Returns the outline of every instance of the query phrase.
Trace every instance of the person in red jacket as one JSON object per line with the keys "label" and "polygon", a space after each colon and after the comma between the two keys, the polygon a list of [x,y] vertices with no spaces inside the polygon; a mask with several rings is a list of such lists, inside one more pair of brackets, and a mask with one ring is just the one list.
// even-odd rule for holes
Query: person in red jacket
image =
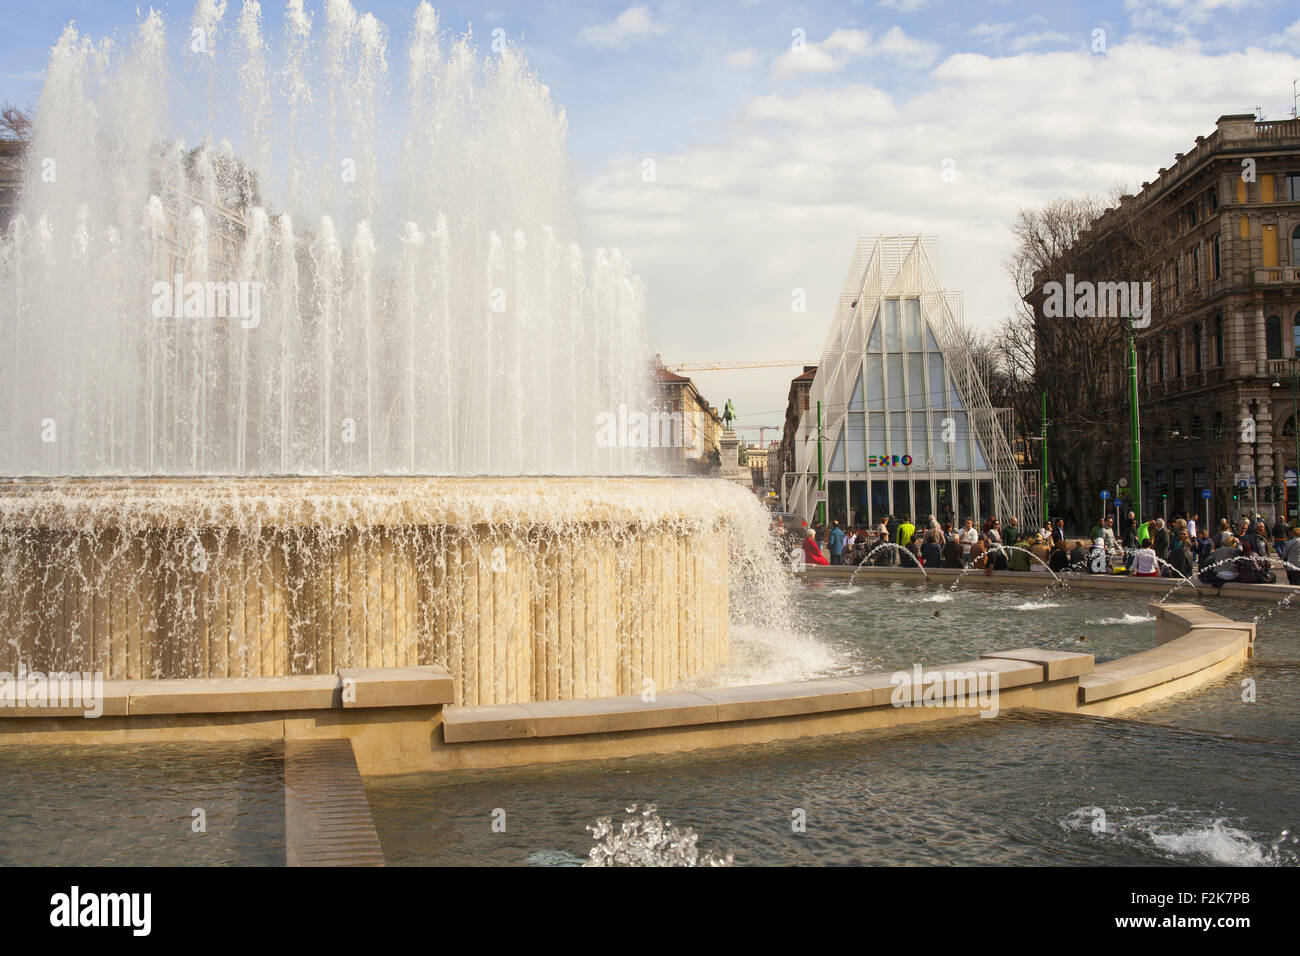
{"label": "person in red jacket", "polygon": [[820,565],[829,565],[829,560],[825,556],[819,547],[815,539],[814,533],[810,528],[803,542],[803,549],[805,562]]}

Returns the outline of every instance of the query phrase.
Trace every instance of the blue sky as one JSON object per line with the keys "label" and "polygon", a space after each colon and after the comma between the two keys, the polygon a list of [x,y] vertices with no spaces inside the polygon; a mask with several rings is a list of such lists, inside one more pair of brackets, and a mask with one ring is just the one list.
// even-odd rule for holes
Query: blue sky
{"label": "blue sky", "polygon": [[[1010,249],[1009,224],[1017,209],[1067,195],[1106,194],[1117,184],[1136,186],[1212,130],[1219,114],[1261,109],[1269,119],[1290,115],[1293,80],[1300,78],[1300,5],[1291,0],[1125,0],[1053,3],[897,0],[832,3],[716,2],[436,3],[444,26],[459,33],[471,25],[484,42],[498,26],[519,44],[568,117],[574,200],[585,244],[619,246],[647,283],[653,346],[671,360],[817,357],[856,236],[918,231],[940,235],[943,280],[965,293],[967,320],[986,328],[1008,313],[1011,286],[1000,263]],[[35,103],[48,50],[69,20],[90,37],[132,31],[139,7],[133,2],[10,2],[0,43],[0,100]],[[696,376],[707,396],[720,406],[732,394],[745,422],[775,422],[791,370]],[[390,71],[404,45],[415,0],[354,1],[359,12],[373,12],[390,30]],[[192,3],[157,4],[178,34],[189,22]],[[808,313],[791,314],[793,289],[807,291]],[[656,160],[656,182],[644,183],[640,172],[647,157]],[[280,2],[262,5],[278,30]],[[945,161],[956,171],[955,181],[939,177]],[[1095,30],[1105,30],[1105,49],[1096,50]]]}

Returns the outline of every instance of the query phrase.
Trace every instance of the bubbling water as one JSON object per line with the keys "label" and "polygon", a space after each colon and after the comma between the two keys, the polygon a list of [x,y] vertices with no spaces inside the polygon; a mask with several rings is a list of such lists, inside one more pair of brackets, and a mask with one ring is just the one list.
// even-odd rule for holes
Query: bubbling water
{"label": "bubbling water", "polygon": [[586,254],[577,246],[567,196],[566,119],[515,46],[494,39],[492,53],[480,54],[471,37],[450,38],[427,2],[415,9],[401,81],[392,74],[389,29],[345,0],[330,0],[314,16],[290,0],[278,40],[251,0],[237,14],[224,3],[200,0],[182,39],[152,10],[125,42],[91,41],[69,25],[51,51],[17,217],[0,244],[0,385],[7,413],[0,422],[0,475],[644,474],[652,469],[641,449],[599,447],[596,416],[649,403],[643,284],[615,249]]}

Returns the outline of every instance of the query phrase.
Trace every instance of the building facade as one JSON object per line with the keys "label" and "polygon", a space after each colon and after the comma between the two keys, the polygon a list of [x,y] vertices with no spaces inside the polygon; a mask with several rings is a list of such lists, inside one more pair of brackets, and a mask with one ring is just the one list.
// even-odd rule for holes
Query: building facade
{"label": "building facade", "polygon": [[1038,507],[1007,441],[1008,412],[992,408],[961,337],[961,296],[942,289],[937,270],[938,239],[911,236],[859,240],[822,355],[805,397],[797,389],[804,375],[792,382],[791,401],[799,424],[783,442],[783,454],[793,457],[793,467],[784,477],[784,507],[811,522],[818,520],[821,502],[827,519],[860,527],[892,515],[923,519],[932,514],[941,521],[981,520],[990,515],[1033,520]]}
{"label": "building facade", "polygon": [[720,441],[724,427],[718,411],[707,402],[691,379],[664,368],[661,359],[656,355],[654,377],[657,388],[659,409],[671,415],[680,415],[680,445],[656,449],[661,462],[670,474],[711,474],[720,464]]}
{"label": "building facade", "polygon": [[[1136,210],[1159,238],[1159,263],[1145,274],[1167,307],[1156,310],[1150,326],[1137,333],[1143,510],[1150,514],[1197,513],[1215,520],[1248,512],[1298,514],[1294,473],[1300,461],[1297,415],[1300,398],[1300,120],[1259,122],[1247,114],[1221,116],[1211,136],[1197,136],[1195,147],[1121,204],[1120,213]],[[1127,406],[1125,360],[1116,354],[1112,374],[1117,402]],[[1104,242],[1110,211],[1099,220],[1097,235]]]}

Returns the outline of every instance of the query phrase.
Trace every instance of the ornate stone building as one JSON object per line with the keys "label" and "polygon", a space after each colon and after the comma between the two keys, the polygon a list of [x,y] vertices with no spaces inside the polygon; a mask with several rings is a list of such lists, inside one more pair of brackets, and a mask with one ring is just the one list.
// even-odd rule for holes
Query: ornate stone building
{"label": "ornate stone building", "polygon": [[[1268,516],[1285,509],[1296,518],[1296,487],[1283,488],[1283,477],[1298,464],[1296,411],[1300,393],[1300,145],[1300,120],[1258,122],[1248,114],[1221,116],[1211,136],[1197,137],[1195,147],[1122,204],[1161,224],[1163,262],[1147,275],[1169,308],[1157,311],[1150,327],[1137,334],[1144,508],[1148,513],[1206,512],[1202,490],[1209,489],[1212,519],[1256,509]],[[1125,405],[1123,366],[1115,374],[1117,401]]]}

